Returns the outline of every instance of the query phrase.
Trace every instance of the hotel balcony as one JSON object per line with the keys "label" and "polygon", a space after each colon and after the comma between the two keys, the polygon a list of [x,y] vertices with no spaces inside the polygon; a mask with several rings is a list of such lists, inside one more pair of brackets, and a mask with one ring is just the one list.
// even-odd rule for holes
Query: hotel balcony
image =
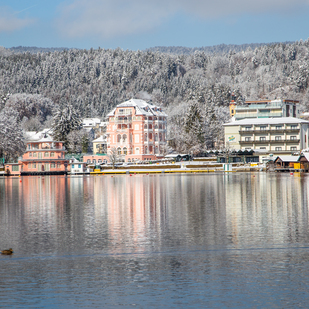
{"label": "hotel balcony", "polygon": [[121,117],[122,118],[116,117],[115,118],[115,123],[119,123],[123,124],[121,123],[125,124],[132,123],[132,117],[128,117],[125,119]]}
{"label": "hotel balcony", "polygon": [[265,140],[242,140],[238,142],[241,144],[265,144],[272,143],[270,144],[279,143],[299,143],[300,141],[300,139],[285,139],[277,140],[267,139]]}
{"label": "hotel balcony", "polygon": [[268,133],[272,134],[283,133],[298,133],[300,129],[298,128],[293,129],[289,128],[285,129],[271,129],[259,130],[261,129],[255,130],[257,129],[247,130],[242,129],[238,132],[241,134],[264,134]]}

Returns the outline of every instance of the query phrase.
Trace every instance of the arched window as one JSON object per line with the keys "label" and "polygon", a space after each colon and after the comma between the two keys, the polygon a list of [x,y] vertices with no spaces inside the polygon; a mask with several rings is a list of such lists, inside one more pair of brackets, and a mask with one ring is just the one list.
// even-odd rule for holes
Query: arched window
{"label": "arched window", "polygon": [[145,146],[145,154],[149,153],[148,152],[148,148],[149,147]]}
{"label": "arched window", "polygon": [[131,162],[131,160],[132,159],[128,158],[128,162]]}
{"label": "arched window", "polygon": [[158,141],[158,134],[156,132],[155,137],[155,141]]}
{"label": "arched window", "polygon": [[144,127],[144,129],[147,129],[147,124],[145,124]]}
{"label": "arched window", "polygon": [[159,140],[162,141],[162,134],[160,132],[159,136]]}
{"label": "arched window", "polygon": [[156,146],[155,149],[155,154],[156,154],[160,153],[158,151],[158,146]]}
{"label": "arched window", "polygon": [[118,146],[117,151],[118,155],[121,155],[121,148],[119,147]]}
{"label": "arched window", "polygon": [[127,135],[125,133],[122,137],[124,143],[126,143],[127,139]]}
{"label": "arched window", "polygon": [[152,124],[149,124],[149,129],[152,129]]}
{"label": "arched window", "polygon": [[152,154],[153,152],[153,147],[151,146],[149,146],[149,153]]}
{"label": "arched window", "polygon": [[117,136],[117,143],[120,143],[121,139],[121,135],[119,133]]}
{"label": "arched window", "polygon": [[152,140],[152,133],[149,133],[149,140]]}
{"label": "arched window", "polygon": [[145,141],[147,141],[147,133],[145,133]]}
{"label": "arched window", "polygon": [[123,149],[123,154],[126,155],[127,155],[127,148],[125,146]]}

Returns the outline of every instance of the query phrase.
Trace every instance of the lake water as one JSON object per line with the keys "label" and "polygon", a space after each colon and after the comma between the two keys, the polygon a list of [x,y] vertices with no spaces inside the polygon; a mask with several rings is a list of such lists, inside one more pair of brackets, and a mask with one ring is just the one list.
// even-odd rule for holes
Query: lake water
{"label": "lake water", "polygon": [[308,219],[309,175],[258,173],[235,173],[229,174],[153,175],[137,175],[66,177],[57,176],[8,178],[0,178],[0,249],[14,248],[13,256],[0,256],[0,307],[27,308],[242,308],[307,308],[309,301],[309,240]]}

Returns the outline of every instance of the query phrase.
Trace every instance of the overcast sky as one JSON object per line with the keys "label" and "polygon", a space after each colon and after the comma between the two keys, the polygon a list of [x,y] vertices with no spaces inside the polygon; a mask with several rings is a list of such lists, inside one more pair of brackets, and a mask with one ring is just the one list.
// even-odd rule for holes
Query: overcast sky
{"label": "overcast sky", "polygon": [[216,0],[83,0],[0,0],[0,46],[8,47],[21,46],[54,47],[99,48],[117,48],[137,50],[157,46],[176,46],[197,47],[217,45],[222,43],[227,44],[261,43],[306,40],[309,36],[309,0]]}

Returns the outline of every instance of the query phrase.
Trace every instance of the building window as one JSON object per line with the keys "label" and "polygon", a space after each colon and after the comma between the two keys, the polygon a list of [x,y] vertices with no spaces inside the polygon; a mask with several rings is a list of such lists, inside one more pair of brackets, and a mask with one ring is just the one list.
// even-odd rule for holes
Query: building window
{"label": "building window", "polygon": [[78,164],[78,168],[81,168],[81,164]]}
{"label": "building window", "polygon": [[125,133],[122,137],[124,144],[127,140],[127,135]]}
{"label": "building window", "polygon": [[36,163],[33,163],[32,166],[33,169],[36,169]]}
{"label": "building window", "polygon": [[282,149],[282,147],[275,147],[275,151],[281,151]]}
{"label": "building window", "polygon": [[296,140],[296,136],[292,136],[291,135],[290,140]]}
{"label": "building window", "polygon": [[126,155],[127,155],[127,148],[125,146],[123,149],[123,154]]}
{"label": "building window", "polygon": [[55,155],[54,151],[53,153],[52,151],[50,154],[51,157],[54,157]]}
{"label": "building window", "polygon": [[117,151],[118,155],[121,155],[121,148],[119,147],[118,149],[117,147]]}
{"label": "building window", "polygon": [[49,157],[49,152],[45,152],[44,155],[44,157]]}
{"label": "building window", "polygon": [[145,139],[143,140],[147,141],[147,133],[145,133]]}
{"label": "building window", "polygon": [[87,164],[90,164],[91,163],[91,159],[87,159]]}
{"label": "building window", "polygon": [[247,131],[251,130],[252,127],[250,126],[246,126],[248,127],[245,127],[246,132]]}
{"label": "building window", "polygon": [[146,145],[145,150],[145,154],[149,153],[148,152],[148,147]]}
{"label": "building window", "polygon": [[29,152],[29,157],[32,157],[32,152]]}
{"label": "building window", "polygon": [[74,164],[72,164],[72,168],[74,168]]}
{"label": "building window", "polygon": [[135,150],[135,154],[139,154],[139,149],[138,146]]}
{"label": "building window", "polygon": [[[56,166],[55,162],[52,162],[50,166],[51,168],[55,168]],[[72,166],[73,168],[73,165]]]}
{"label": "building window", "polygon": [[275,136],[275,139],[276,141],[281,140],[281,136]]}
{"label": "building window", "polygon": [[19,165],[13,165],[12,167],[12,171],[19,171]]}
{"label": "building window", "polygon": [[292,151],[296,151],[297,149],[297,147],[290,147],[291,152]]}
{"label": "building window", "polygon": [[276,130],[282,130],[282,126],[276,126]]}
{"label": "building window", "polygon": [[266,137],[260,137],[260,141],[266,141]]}
{"label": "building window", "polygon": [[297,129],[298,126],[296,125],[291,125],[291,129]]}
{"label": "building window", "polygon": [[[57,168],[61,168],[61,163],[57,163]],[[89,160],[90,161],[90,160]],[[90,162],[89,162],[90,163]]]}
{"label": "building window", "polygon": [[144,129],[147,129],[147,124],[145,124],[144,127]]}
{"label": "building window", "polygon": [[150,123],[149,125],[149,129],[152,129],[152,125]]}
{"label": "building window", "polygon": [[245,141],[251,141],[251,137],[245,137]]}
{"label": "building window", "polygon": [[119,133],[117,136],[117,143],[120,143],[121,139],[121,135]]}
{"label": "building window", "polygon": [[260,149],[262,149],[266,150],[266,147],[260,147]]}
{"label": "building window", "polygon": [[266,130],[266,126],[262,126],[261,125],[260,130]]}
{"label": "building window", "polygon": [[37,157],[37,153],[35,152],[33,152],[33,157]]}

